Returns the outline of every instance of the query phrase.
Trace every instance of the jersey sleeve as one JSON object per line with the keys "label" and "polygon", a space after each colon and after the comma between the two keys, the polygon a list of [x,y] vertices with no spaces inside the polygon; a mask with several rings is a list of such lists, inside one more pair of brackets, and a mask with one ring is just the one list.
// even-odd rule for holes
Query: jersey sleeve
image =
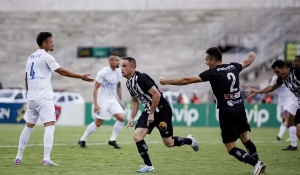
{"label": "jersey sleeve", "polygon": [[242,70],[242,65],[239,63],[234,62],[230,63],[230,64],[236,67],[239,72],[243,71]]}
{"label": "jersey sleeve", "polygon": [[60,66],[55,60],[53,56],[49,55],[45,57],[45,60],[47,64],[51,71],[55,71],[56,69],[60,68]]}
{"label": "jersey sleeve", "polygon": [[279,77],[278,77],[276,81],[276,82],[278,85],[282,85],[283,83],[283,79]]}
{"label": "jersey sleeve", "polygon": [[207,70],[199,74],[199,76],[202,80],[203,82],[210,81],[213,77],[213,73],[211,69]]}
{"label": "jersey sleeve", "polygon": [[147,75],[143,74],[143,76],[138,78],[138,84],[142,90],[144,92],[148,92],[151,87],[155,85],[152,79]]}
{"label": "jersey sleeve", "polygon": [[95,80],[100,83],[103,83],[104,79],[104,77],[105,73],[103,69],[102,70],[98,72]]}

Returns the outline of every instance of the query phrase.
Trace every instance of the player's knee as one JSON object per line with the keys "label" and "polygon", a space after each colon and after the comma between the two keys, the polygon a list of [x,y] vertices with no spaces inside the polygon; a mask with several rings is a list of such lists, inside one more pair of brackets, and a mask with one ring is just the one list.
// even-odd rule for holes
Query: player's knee
{"label": "player's knee", "polygon": [[122,115],[121,116],[118,120],[118,121],[123,122],[125,122],[125,117],[126,116]]}
{"label": "player's knee", "polygon": [[174,147],[174,142],[169,141],[165,141],[164,143],[166,147]]}
{"label": "player's knee", "polygon": [[31,123],[30,123],[26,122],[26,126],[30,128],[32,128],[36,125]]}
{"label": "player's knee", "polygon": [[138,142],[144,139],[143,136],[142,136],[139,134],[134,132],[133,136],[133,140],[136,142]]}
{"label": "player's knee", "polygon": [[229,142],[231,143],[227,143],[225,144],[228,154],[230,154],[231,150],[236,147],[236,143],[234,142]]}
{"label": "player's knee", "polygon": [[115,114],[114,117],[120,122],[125,122],[125,115],[123,114]]}
{"label": "player's knee", "polygon": [[95,120],[95,124],[98,128],[99,127],[102,125],[103,121],[104,120],[98,119]]}

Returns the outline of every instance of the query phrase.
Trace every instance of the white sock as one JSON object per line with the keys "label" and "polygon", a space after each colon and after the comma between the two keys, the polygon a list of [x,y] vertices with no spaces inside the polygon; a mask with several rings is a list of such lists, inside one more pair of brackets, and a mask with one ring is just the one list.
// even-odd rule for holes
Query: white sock
{"label": "white sock", "polygon": [[22,159],[23,153],[27,144],[31,133],[33,129],[34,128],[30,128],[25,125],[25,126],[20,136],[19,141],[18,152],[16,158],[17,159],[23,160]]}
{"label": "white sock", "polygon": [[87,137],[93,133],[97,128],[96,124],[94,123],[96,122],[92,122],[87,128],[80,140],[81,141],[86,141]]}
{"label": "white sock", "polygon": [[109,140],[111,141],[115,141],[119,133],[120,133],[124,126],[124,122],[116,121],[114,125],[112,134]]}
{"label": "white sock", "polygon": [[296,147],[297,145],[297,141],[296,128],[297,127],[293,126],[289,128],[290,139],[291,141],[291,146]]}
{"label": "white sock", "polygon": [[45,127],[44,140],[44,158],[43,160],[49,161],[50,159],[50,155],[52,150],[54,137],[55,126],[54,125],[50,125],[50,126]]}
{"label": "white sock", "polygon": [[278,137],[282,138],[287,128],[283,123],[282,123],[280,127],[280,131],[279,132]]}

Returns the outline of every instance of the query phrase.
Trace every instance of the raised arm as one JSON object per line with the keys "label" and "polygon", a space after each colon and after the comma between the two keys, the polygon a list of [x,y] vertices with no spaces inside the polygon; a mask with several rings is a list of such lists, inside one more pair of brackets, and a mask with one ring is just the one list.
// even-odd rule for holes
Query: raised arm
{"label": "raised arm", "polygon": [[256,58],[256,54],[253,52],[251,52],[247,55],[249,56],[240,63],[242,66],[242,70],[246,68],[247,67],[249,67]]}

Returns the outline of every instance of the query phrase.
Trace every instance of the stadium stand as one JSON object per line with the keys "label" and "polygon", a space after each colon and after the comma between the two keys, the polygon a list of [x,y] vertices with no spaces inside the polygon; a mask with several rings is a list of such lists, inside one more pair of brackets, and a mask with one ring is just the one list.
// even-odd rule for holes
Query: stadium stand
{"label": "stadium stand", "polygon": [[[0,72],[0,76],[3,86],[16,86],[23,87],[25,62],[26,58],[37,48],[35,38],[39,31],[51,31],[54,35],[55,50],[53,54],[56,59],[62,66],[72,70],[84,73],[90,73],[95,77],[98,70],[107,65],[107,59],[96,59],[92,58],[78,59],[76,55],[77,46],[126,46],[128,50],[128,55],[137,58],[138,64],[138,70],[149,73],[157,81],[160,76],[174,77],[197,74],[206,69],[204,54],[205,49],[210,46],[215,46],[221,43],[254,46],[258,47],[258,58],[253,66],[244,77],[249,78],[255,70],[267,65],[268,61],[282,57],[285,41],[291,39],[299,39],[300,13],[297,8],[285,8],[276,11],[272,9],[256,8],[256,9],[184,10],[177,10],[167,11],[163,10],[141,11],[136,10],[130,11],[92,11],[88,10],[78,11],[60,11],[34,12],[27,11],[19,12],[0,12],[0,40],[0,64],[5,66]],[[53,87],[60,89],[65,89],[81,93],[87,101],[91,101],[93,85],[53,75]],[[189,85],[182,90],[190,95],[193,89],[198,88],[200,94],[206,94],[209,90],[209,84],[203,85]],[[224,62],[239,61],[246,55],[241,50],[233,54],[224,54]],[[265,70],[269,72],[262,77],[249,82],[259,85],[271,76],[270,70]],[[125,101],[131,99],[124,85],[123,93]]]}

